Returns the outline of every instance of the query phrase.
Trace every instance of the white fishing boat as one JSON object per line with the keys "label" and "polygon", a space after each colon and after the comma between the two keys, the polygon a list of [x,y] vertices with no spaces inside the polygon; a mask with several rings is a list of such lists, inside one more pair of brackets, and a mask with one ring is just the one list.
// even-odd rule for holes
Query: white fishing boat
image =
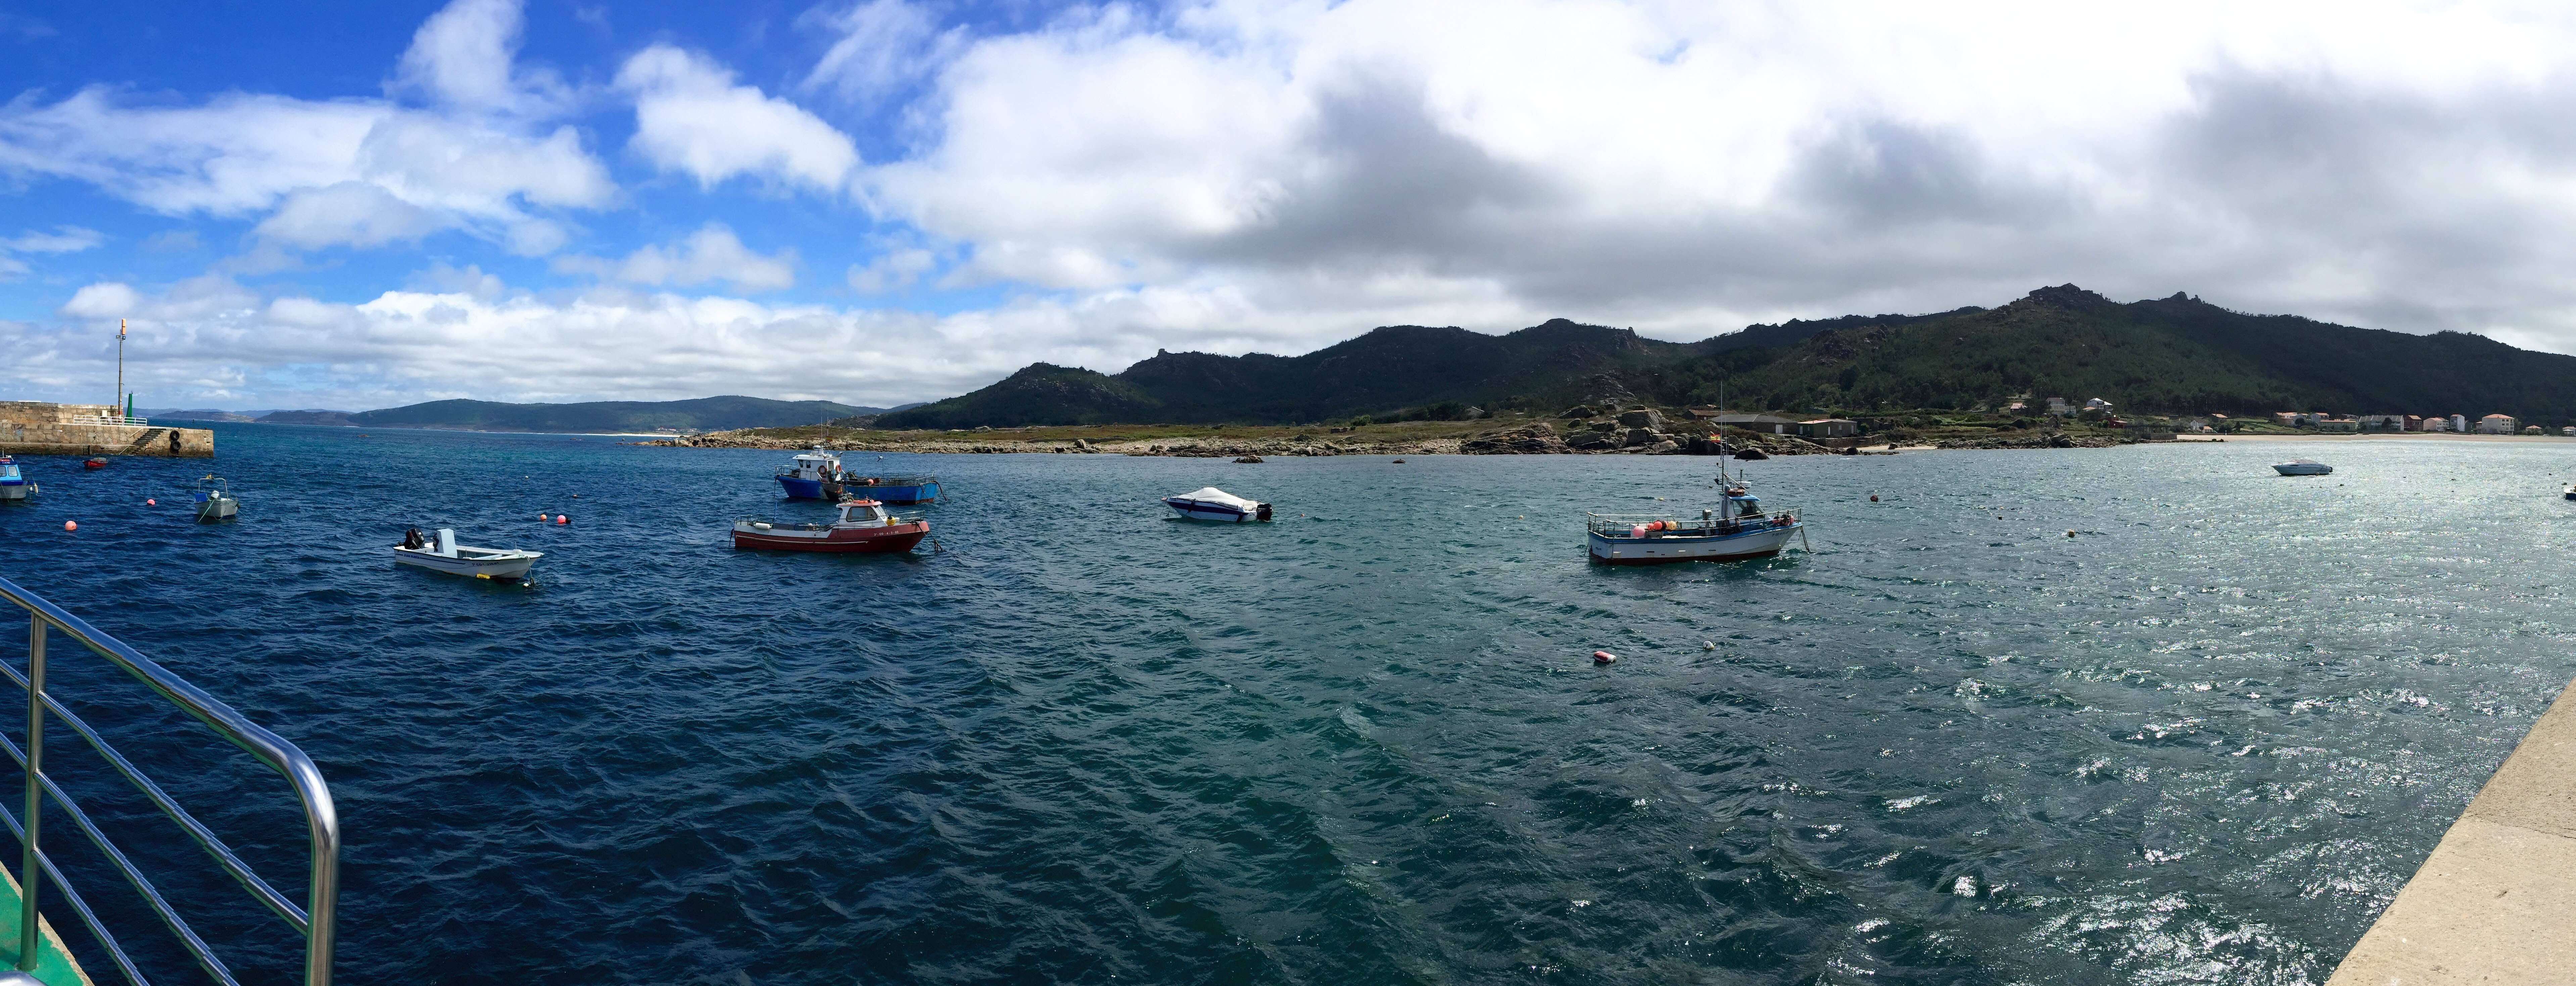
{"label": "white fishing boat", "polygon": [[1272,519],[1272,509],[1270,504],[1239,497],[1213,487],[1205,487],[1190,493],[1164,498],[1163,502],[1183,518],[1219,522],[1268,521]]}
{"label": "white fishing boat", "polygon": [[1697,519],[1678,518],[1670,514],[1620,514],[1586,513],[1588,554],[1592,562],[1617,565],[1655,564],[1698,561],[1723,562],[1777,556],[1794,536],[1805,546],[1805,524],[1792,510],[1765,510],[1742,475],[1730,476],[1727,470],[1728,451],[1721,434],[1718,485],[1723,492],[1718,508],[1701,510]]}
{"label": "white fishing boat", "polygon": [[2279,463],[2272,466],[2279,475],[2286,476],[2325,475],[2333,472],[2332,466],[2309,460],[2294,460],[2289,462]]}
{"label": "white fishing boat", "polygon": [[516,581],[524,578],[535,561],[542,557],[544,553],[511,549],[482,548],[457,545],[453,529],[435,530],[434,538],[423,538],[416,529],[408,532],[404,543],[394,547],[396,562],[450,574],[500,581]]}

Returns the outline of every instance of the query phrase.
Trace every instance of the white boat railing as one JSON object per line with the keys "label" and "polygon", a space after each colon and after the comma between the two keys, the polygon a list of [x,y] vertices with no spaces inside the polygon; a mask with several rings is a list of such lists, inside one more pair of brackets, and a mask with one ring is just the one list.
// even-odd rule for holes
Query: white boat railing
{"label": "white boat railing", "polygon": [[72,423],[87,425],[131,426],[147,426],[151,423],[148,418],[114,415],[102,415],[94,417],[74,419]]}
{"label": "white boat railing", "polygon": [[1645,533],[1690,536],[1739,533],[1748,530],[1797,526],[1799,520],[1794,509],[1782,508],[1755,515],[1722,520],[1713,516],[1692,518],[1678,517],[1672,513],[1634,514],[1611,514],[1587,512],[1586,531],[1603,537],[1636,538],[1635,529],[1642,525],[1660,522],[1672,525]]}
{"label": "white boat railing", "polygon": [[[131,984],[147,986],[147,980],[91,907],[40,847],[44,800],[49,797],[129,882],[205,972],[218,983],[235,984],[233,973],[127,857],[44,771],[46,712],[77,734],[197,844],[252,897],[295,929],[305,939],[304,985],[327,986],[332,975],[341,834],[331,793],[314,762],[297,747],[112,637],[5,578],[0,578],[0,596],[31,614],[26,673],[0,662],[0,672],[29,693],[24,749],[0,735],[0,745],[23,768],[24,815],[15,817],[0,808],[0,819],[22,843],[20,934],[16,968],[30,979],[40,953],[39,899],[47,878]],[[55,700],[47,685],[47,637],[55,630],[69,636],[285,778],[300,803],[308,831],[310,861],[306,907],[299,907],[251,870],[230,848],[73,712]]]}

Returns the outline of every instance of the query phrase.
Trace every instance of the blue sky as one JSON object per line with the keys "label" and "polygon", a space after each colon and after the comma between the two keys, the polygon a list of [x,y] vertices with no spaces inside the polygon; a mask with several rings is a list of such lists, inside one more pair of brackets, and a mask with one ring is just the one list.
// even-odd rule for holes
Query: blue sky
{"label": "blue sky", "polygon": [[2158,4],[2151,7],[1478,0],[1105,4],[866,2],[618,5],[462,0],[447,4],[44,4],[0,15],[0,397],[104,401],[119,317],[132,324],[127,373],[144,406],[368,408],[455,396],[509,400],[662,399],[734,393],[886,404],[957,394],[1036,359],[1114,371],[1161,348],[1297,353],[1388,323],[1442,324],[1498,333],[1561,316],[1686,340],[1775,319],[2000,303],[2039,285],[2073,281],[2123,299],[2188,291],[2240,310],[2292,312],[2396,331],[2471,330],[2531,348],[2576,351],[2576,193],[2569,15],[2551,6]]}

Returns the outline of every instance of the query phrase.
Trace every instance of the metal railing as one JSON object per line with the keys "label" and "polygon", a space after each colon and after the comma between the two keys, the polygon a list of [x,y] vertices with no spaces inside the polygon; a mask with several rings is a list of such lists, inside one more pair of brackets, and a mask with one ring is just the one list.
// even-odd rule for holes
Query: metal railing
{"label": "metal railing", "polygon": [[[339,826],[331,793],[314,763],[298,748],[112,637],[4,578],[0,578],[0,596],[30,612],[27,673],[0,662],[0,671],[29,693],[25,750],[0,735],[0,744],[25,772],[24,820],[0,812],[0,819],[23,844],[20,874],[22,897],[18,970],[33,970],[40,952],[38,905],[41,877],[48,877],[130,982],[142,986],[149,983],[114,937],[40,846],[43,800],[48,795],[132,885],[195,960],[215,981],[235,986],[233,974],[134,865],[43,770],[45,712],[49,712],[83,739],[206,852],[253,897],[302,935],[307,945],[303,983],[324,986],[331,980],[338,877]],[[309,914],[263,880],[222,841],[46,690],[48,631],[61,631],[147,686],[150,690],[285,777],[303,808],[310,839]]]}
{"label": "metal railing", "polygon": [[147,426],[151,423],[147,418],[116,415],[99,415],[101,416],[74,419],[73,424],[88,424],[130,426]]}

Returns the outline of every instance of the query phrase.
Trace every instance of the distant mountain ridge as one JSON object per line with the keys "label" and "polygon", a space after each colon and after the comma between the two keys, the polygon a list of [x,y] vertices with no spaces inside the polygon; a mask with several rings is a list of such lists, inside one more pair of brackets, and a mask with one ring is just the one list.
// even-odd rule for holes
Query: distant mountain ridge
{"label": "distant mountain ridge", "polygon": [[459,399],[436,401],[371,411],[285,410],[271,412],[256,419],[260,423],[558,433],[649,432],[662,429],[696,431],[799,426],[883,413],[889,409],[848,405],[829,401],[786,401],[731,395],[687,400],[656,402],[612,401],[553,404],[523,404]]}
{"label": "distant mountain ridge", "polygon": [[2120,304],[2071,284],[2039,288],[2008,304],[1918,315],[1858,315],[1760,325],[1686,344],[1645,339],[1630,331],[1557,320],[1497,337],[1457,328],[1387,327],[1296,357],[1163,352],[1114,374],[1038,363],[974,392],[876,418],[876,427],[892,429],[1126,423],[1311,423],[1467,404],[1553,412],[1563,403],[1600,399],[1702,404],[1789,411],[2002,407],[2016,396],[2108,399],[2121,408],[2157,412],[2507,413],[2530,421],[2576,422],[2576,357],[2528,351],[2468,333],[2414,334],[2340,326],[2295,316],[2236,313],[2185,294]]}

